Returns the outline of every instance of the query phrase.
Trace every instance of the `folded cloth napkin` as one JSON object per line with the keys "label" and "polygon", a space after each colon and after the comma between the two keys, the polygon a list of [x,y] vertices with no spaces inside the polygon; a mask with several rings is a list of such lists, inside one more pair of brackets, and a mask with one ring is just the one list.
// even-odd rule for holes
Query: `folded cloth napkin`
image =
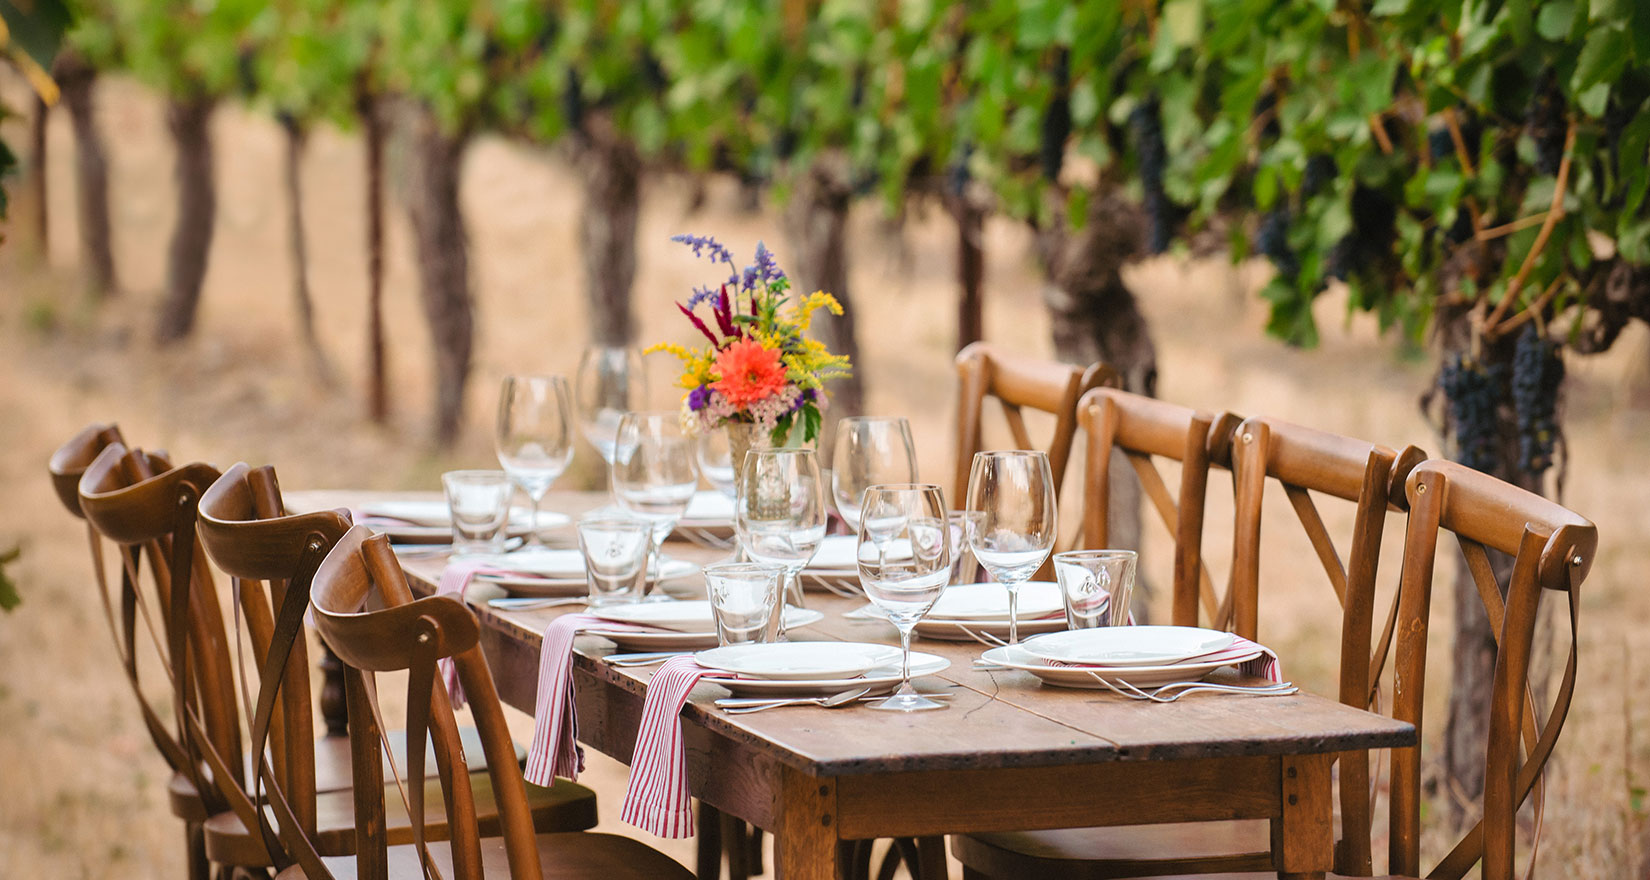
{"label": "folded cloth napkin", "polygon": [[[1187,658],[1174,665],[1212,663],[1227,658],[1235,660],[1257,652],[1261,654],[1234,666],[1241,674],[1263,678],[1275,684],[1283,681],[1281,662],[1273,650],[1241,636],[1234,636],[1233,641],[1228,647],[1196,657]],[[1064,661],[1048,661],[1048,665],[1073,668],[1096,667],[1096,664],[1087,664]],[[1118,667],[1103,667],[1113,669]]]}
{"label": "folded cloth napkin", "polygon": [[531,783],[546,787],[552,786],[558,774],[574,780],[583,768],[583,751],[577,744],[577,714],[572,679],[572,645],[579,632],[599,625],[603,629],[618,631],[648,631],[653,628],[615,623],[591,614],[571,613],[559,616],[548,624],[542,638],[538,686],[534,709],[535,727],[529,746],[524,776]]}
{"label": "folded cloth napkin", "polygon": [[[460,558],[450,560],[443,570],[438,582],[436,595],[455,595],[462,603],[465,590],[474,577],[490,568],[489,562],[481,558]],[[438,663],[438,669],[446,685],[453,708],[462,708],[465,703],[465,698],[457,672],[456,664],[452,658],[443,658]]]}
{"label": "folded cloth napkin", "polygon": [[693,836],[695,832],[686,773],[685,747],[679,713],[696,683],[707,677],[730,678],[727,672],[701,667],[691,655],[685,655],[665,661],[652,678],[647,689],[640,728],[630,766],[630,777],[621,813],[622,820],[660,837],[677,838]]}

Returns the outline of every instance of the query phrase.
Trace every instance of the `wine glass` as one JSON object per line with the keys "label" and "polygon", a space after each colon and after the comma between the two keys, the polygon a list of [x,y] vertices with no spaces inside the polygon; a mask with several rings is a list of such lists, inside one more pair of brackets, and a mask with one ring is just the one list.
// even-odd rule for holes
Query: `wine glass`
{"label": "wine glass", "polygon": [[856,552],[858,571],[864,593],[890,618],[900,633],[902,652],[902,680],[899,690],[871,708],[906,711],[943,708],[943,704],[922,696],[910,684],[910,644],[912,629],[942,595],[950,579],[952,547],[945,503],[939,487],[929,484],[872,485],[865,490],[862,508],[867,518],[894,523],[891,539],[879,545],[868,529],[860,532]]}
{"label": "wine glass", "polygon": [[495,451],[502,467],[510,477],[528,496],[533,506],[528,544],[543,544],[538,531],[540,505],[549,488],[569,465],[573,450],[570,428],[569,395],[566,380],[559,376],[525,375],[507,377],[502,384],[495,434]]}
{"label": "wine glass", "polygon": [[840,420],[836,428],[831,476],[833,496],[837,509],[852,530],[857,533],[861,530],[861,499],[866,487],[876,484],[912,483],[917,479],[916,458],[908,421],[902,417],[851,417]]}
{"label": "wine glass", "polygon": [[1029,580],[1049,555],[1057,536],[1057,512],[1049,459],[1044,452],[1031,451],[993,451],[974,454],[967,493],[967,511],[980,514],[969,542],[978,562],[1007,588],[1009,600],[1010,644],[1017,644],[1017,594],[1019,586]]}
{"label": "wine glass", "polygon": [[596,345],[584,349],[575,378],[575,402],[582,432],[608,464],[612,464],[619,423],[625,413],[642,409],[647,398],[646,376],[641,354],[636,348]]}
{"label": "wine glass", "polygon": [[727,430],[713,430],[701,433],[697,447],[697,457],[700,470],[712,487],[730,499],[736,499],[738,463],[732,461],[733,449]]}
{"label": "wine glass", "polygon": [[683,514],[697,486],[698,477],[693,438],[684,433],[678,413],[630,413],[623,414],[616,434],[610,470],[612,490],[619,506],[634,516],[649,521],[653,527],[649,552],[648,575],[650,585],[657,584],[659,572],[659,548]]}
{"label": "wine glass", "polygon": [[[824,538],[827,525],[823,486],[815,453],[809,449],[750,450],[745,456],[742,492],[736,503],[736,529],[745,554],[754,561],[784,566],[780,606],[793,596],[797,605],[803,604],[797,578],[816,553]],[[781,614],[778,633],[783,641],[784,625]]]}

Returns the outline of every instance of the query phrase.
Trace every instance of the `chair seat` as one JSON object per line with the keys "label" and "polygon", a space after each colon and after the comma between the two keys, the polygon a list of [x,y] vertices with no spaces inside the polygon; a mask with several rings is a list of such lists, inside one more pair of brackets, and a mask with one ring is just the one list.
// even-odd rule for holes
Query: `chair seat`
{"label": "chair seat", "polygon": [[1244,820],[957,835],[950,838],[953,855],[969,869],[998,880],[1029,878],[1056,880],[1104,880],[1171,873],[1222,871],[1268,870],[1271,866],[1269,821]]}
{"label": "chair seat", "polygon": [[181,773],[174,772],[168,782],[167,787],[168,802],[172,813],[175,817],[190,822],[203,822],[210,817],[197,789],[189,778]]}
{"label": "chair seat", "polygon": [[[558,780],[551,789],[527,784],[527,803],[532,813],[535,830],[543,832],[579,831],[593,827],[597,823],[596,796],[592,790],[567,780]],[[234,812],[225,812],[208,818],[204,824],[206,853],[214,863],[244,867],[263,867],[273,864],[256,829],[249,832]],[[320,793],[316,800],[317,832],[315,844],[322,855],[348,855],[354,852],[355,838],[354,793],[350,789]],[[486,771],[471,771],[470,778],[480,831],[484,836],[501,834],[491,778]],[[392,780],[385,784],[386,834],[391,846],[413,842],[412,826],[396,783]],[[448,832],[439,777],[428,777],[425,782],[426,836],[430,839],[446,839]]]}
{"label": "chair seat", "polygon": [[[322,792],[352,789],[349,737],[318,737],[316,741],[315,774],[317,791]],[[486,758],[479,733],[474,726],[462,726],[458,728],[465,758],[473,771],[486,769]],[[387,737],[394,755],[395,765],[403,775],[407,772],[406,730],[398,729],[389,732]],[[426,775],[434,776],[437,772],[433,741],[426,744]],[[518,765],[526,760],[526,750],[516,743],[515,748]],[[393,779],[391,765],[387,759],[383,763],[384,779]]]}
{"label": "chair seat", "polygon": [[[545,880],[691,880],[693,874],[669,857],[633,839],[604,833],[556,833],[537,835],[540,862]],[[388,877],[419,880],[423,877],[415,847],[408,845],[390,847],[388,851]],[[487,877],[507,878],[511,875],[502,838],[487,838],[480,841],[484,873]],[[326,866],[337,880],[354,880],[358,877],[355,857],[325,858]],[[453,877],[450,848],[445,842],[436,842],[428,845],[432,859],[445,877]],[[276,880],[307,880],[307,876],[299,866],[278,873]]]}

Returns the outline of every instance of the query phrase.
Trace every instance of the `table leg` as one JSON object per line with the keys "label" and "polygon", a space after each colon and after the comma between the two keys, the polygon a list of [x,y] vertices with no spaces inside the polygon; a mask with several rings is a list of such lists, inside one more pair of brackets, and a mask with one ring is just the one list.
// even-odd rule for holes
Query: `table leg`
{"label": "table leg", "polygon": [[778,827],[774,829],[777,876],[785,880],[839,880],[837,844],[837,788],[835,778],[811,776],[787,766],[781,769],[781,791]]}
{"label": "table leg", "polygon": [[320,708],[327,736],[342,737],[347,736],[347,713],[344,690],[343,664],[325,642],[321,641],[323,654],[318,664],[323,680],[320,698]]}
{"label": "table leg", "polygon": [[1280,880],[1321,880],[1334,864],[1334,839],[1331,771],[1332,755],[1285,756],[1280,762],[1280,787],[1281,817],[1272,821],[1272,841],[1275,866]]}

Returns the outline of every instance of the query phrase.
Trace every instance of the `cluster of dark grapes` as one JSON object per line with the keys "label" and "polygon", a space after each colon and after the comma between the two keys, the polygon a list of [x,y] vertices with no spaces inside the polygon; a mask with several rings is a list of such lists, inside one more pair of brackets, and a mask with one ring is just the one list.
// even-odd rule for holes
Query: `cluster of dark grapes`
{"label": "cluster of dark grapes", "polygon": [[1315,154],[1308,159],[1303,175],[1301,187],[1302,196],[1309,199],[1319,194],[1338,175],[1338,166],[1333,157],[1326,154]]}
{"label": "cluster of dark grapes", "polygon": [[1391,251],[1397,214],[1397,206],[1384,192],[1358,184],[1353,190],[1350,207],[1353,224],[1352,231],[1345,236],[1332,248],[1325,265],[1325,276],[1344,280]]}
{"label": "cluster of dark grapes", "polygon": [[1266,117],[1260,131],[1262,141],[1273,141],[1281,135],[1281,126],[1275,112],[1277,101],[1277,92],[1269,89],[1258,98],[1252,108],[1252,117],[1259,120],[1263,115]]}
{"label": "cluster of dark grapes", "polygon": [[1522,470],[1538,476],[1551,467],[1557,435],[1556,406],[1558,391],[1564,376],[1564,366],[1558,350],[1559,346],[1543,337],[1532,324],[1527,326],[1516,342],[1512,368],[1511,387],[1519,436],[1519,463]]}
{"label": "cluster of dark grapes", "polygon": [[1054,88],[1042,120],[1039,157],[1043,176],[1049,182],[1057,181],[1062,167],[1067,141],[1071,133],[1072,119],[1070,108],[1069,67],[1068,49],[1061,48],[1056,55],[1053,67]]}
{"label": "cluster of dark grapes", "polygon": [[1298,275],[1300,270],[1299,259],[1287,241],[1291,217],[1289,209],[1279,206],[1267,213],[1261,221],[1256,240],[1257,250],[1270,259],[1281,276],[1292,282]]}
{"label": "cluster of dark grapes", "polygon": [[1497,467],[1496,436],[1497,411],[1506,387],[1506,367],[1502,364],[1487,366],[1473,362],[1458,353],[1447,360],[1440,373],[1440,384],[1449,406],[1450,420],[1454,427],[1458,461],[1468,467],[1487,473],[1494,473]]}
{"label": "cluster of dark grapes", "polygon": [[1167,157],[1162,131],[1161,108],[1158,99],[1154,96],[1136,106],[1130,116],[1130,126],[1135,139],[1144,191],[1144,204],[1149,220],[1148,253],[1160,253],[1170,247],[1178,221],[1179,208],[1170,201],[1164,186]]}
{"label": "cluster of dark grapes", "polygon": [[1549,175],[1556,174],[1561,163],[1566,130],[1565,114],[1566,110],[1565,101],[1557,83],[1553,69],[1549,66],[1537,77],[1527,115],[1528,131],[1535,144],[1536,154],[1536,169],[1542,174]]}
{"label": "cluster of dark grapes", "polygon": [[640,72],[642,80],[650,93],[656,97],[663,97],[669,85],[668,77],[658,57],[649,49],[644,47],[640,54]]}

